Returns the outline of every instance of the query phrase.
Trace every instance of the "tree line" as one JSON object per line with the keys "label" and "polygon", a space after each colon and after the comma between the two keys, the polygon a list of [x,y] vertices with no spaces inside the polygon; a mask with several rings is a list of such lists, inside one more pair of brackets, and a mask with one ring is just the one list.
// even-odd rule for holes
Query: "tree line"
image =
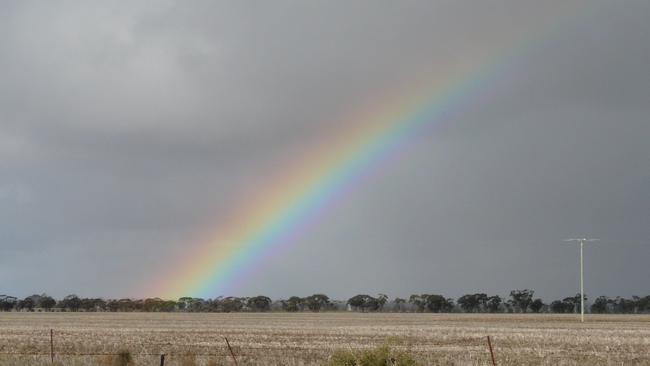
{"label": "tree line", "polygon": [[[220,297],[209,299],[190,297],[182,297],[177,300],[165,300],[158,298],[136,299],[119,299],[81,298],[76,295],[70,295],[58,300],[46,294],[28,296],[22,299],[6,295],[0,295],[0,312],[14,311],[115,312],[262,312],[274,311],[295,312],[345,311],[368,312],[494,313],[576,313],[580,311],[580,294],[546,303],[539,298],[535,298],[533,289],[512,290],[507,298],[496,295],[490,296],[484,293],[466,294],[455,300],[438,294],[413,294],[408,299],[397,297],[391,300],[384,293],[373,296],[365,294],[355,295],[346,301],[330,299],[326,294],[315,294],[304,297],[292,296],[287,299],[273,300],[266,296],[242,297]],[[586,310],[592,313],[609,314],[623,314],[650,313],[650,295],[643,297],[634,296],[630,298],[601,296],[595,299]]]}

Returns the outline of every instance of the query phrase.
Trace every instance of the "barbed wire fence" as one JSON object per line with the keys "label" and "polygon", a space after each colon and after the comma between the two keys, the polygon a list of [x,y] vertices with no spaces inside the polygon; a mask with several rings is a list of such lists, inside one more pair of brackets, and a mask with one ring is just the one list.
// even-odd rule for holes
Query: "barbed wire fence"
{"label": "barbed wire fence", "polygon": [[[50,336],[49,343],[50,347],[49,352],[41,351],[43,352],[0,351],[0,355],[7,356],[32,356],[49,357],[51,364],[55,364],[55,359],[66,358],[101,357],[122,357],[128,355],[128,357],[151,357],[156,360],[160,359],[160,366],[164,366],[166,361],[171,358],[204,357],[231,358],[236,366],[239,366],[237,358],[258,355],[255,351],[263,351],[274,350],[277,348],[269,347],[248,347],[249,353],[244,353],[240,351],[239,347],[231,347],[230,343],[227,337],[223,337],[228,351],[204,353],[186,352],[185,353],[179,352],[133,352],[129,351],[115,352],[57,352],[54,346],[54,330],[50,329]],[[267,353],[266,356],[272,356]]]}
{"label": "barbed wire fence", "polygon": [[[231,346],[230,342],[227,337],[223,337],[223,348],[216,347],[214,352],[196,352],[148,351],[134,352],[130,350],[105,352],[101,351],[78,352],[62,351],[57,351],[55,344],[54,330],[50,328],[49,341],[49,351],[10,351],[0,350],[0,356],[17,357],[24,356],[41,357],[49,360],[52,365],[60,365],[65,359],[80,358],[88,358],[111,357],[126,360],[151,358],[146,364],[165,366],[171,362],[184,364],[183,360],[200,358],[209,360],[215,358],[232,365],[239,366],[239,360],[249,360],[261,358],[266,359],[285,360],[288,356],[286,352],[295,352],[303,354],[315,350],[308,347],[297,347],[293,346],[280,348],[269,346],[259,346],[247,345],[244,352],[240,346]],[[468,338],[454,344],[463,348],[473,354],[483,362],[496,366],[498,357],[497,350],[493,345],[493,339],[489,335]],[[548,354],[542,358],[547,361],[555,361],[566,360],[568,354]],[[410,349],[410,351],[423,357],[432,356],[431,349],[425,350]],[[647,354],[632,354],[628,352],[627,357],[634,356],[634,360],[646,360]],[[115,363],[113,358],[112,364],[132,364],[127,361]],[[481,354],[481,349],[485,350],[485,360]],[[574,352],[573,356],[579,356],[582,352]],[[436,345],[444,348],[445,344],[437,344]],[[512,353],[512,348],[510,350],[505,353]],[[285,354],[278,354],[279,350]],[[277,364],[283,364],[279,360]],[[502,356],[507,359],[507,355]],[[612,360],[608,357],[608,362]]]}

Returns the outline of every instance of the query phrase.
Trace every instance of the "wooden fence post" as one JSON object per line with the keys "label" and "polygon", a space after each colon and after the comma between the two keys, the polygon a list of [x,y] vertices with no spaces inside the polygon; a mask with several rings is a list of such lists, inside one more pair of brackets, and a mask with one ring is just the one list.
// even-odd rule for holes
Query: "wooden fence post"
{"label": "wooden fence post", "polygon": [[489,349],[491,356],[492,365],[495,366],[496,366],[496,364],[493,349],[491,343],[490,337],[488,334],[487,338]]}
{"label": "wooden fence post", "polygon": [[227,344],[227,346],[234,361],[236,366],[238,366],[238,363],[234,353],[231,347],[227,338],[225,336],[224,338]]}
{"label": "wooden fence post", "polygon": [[160,366],[164,366],[165,360],[165,354],[161,354],[160,357]]}
{"label": "wooden fence post", "polygon": [[51,363],[54,364],[54,355],[53,338],[53,329],[50,329],[50,349]]}

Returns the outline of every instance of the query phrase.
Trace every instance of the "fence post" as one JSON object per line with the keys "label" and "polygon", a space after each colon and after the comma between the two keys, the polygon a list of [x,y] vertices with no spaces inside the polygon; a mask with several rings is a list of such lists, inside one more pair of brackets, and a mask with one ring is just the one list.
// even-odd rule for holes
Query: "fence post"
{"label": "fence post", "polygon": [[53,329],[50,329],[50,349],[51,363],[54,364],[54,355],[53,338]]}
{"label": "fence post", "polygon": [[491,356],[492,365],[495,366],[496,366],[496,364],[493,349],[491,343],[490,337],[488,334],[487,338],[489,349]]}
{"label": "fence post", "polygon": [[161,354],[160,357],[160,366],[164,366],[165,360],[165,354]]}
{"label": "fence post", "polygon": [[227,346],[234,361],[236,366],[238,366],[238,363],[234,353],[227,338],[225,336],[224,338],[227,344]]}

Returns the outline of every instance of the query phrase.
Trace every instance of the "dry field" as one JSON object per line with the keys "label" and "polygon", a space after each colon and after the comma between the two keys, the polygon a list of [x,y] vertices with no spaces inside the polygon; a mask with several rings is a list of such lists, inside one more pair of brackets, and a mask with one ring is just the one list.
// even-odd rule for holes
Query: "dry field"
{"label": "dry field", "polygon": [[361,349],[389,343],[397,348],[409,350],[426,365],[490,365],[486,336],[490,335],[493,340],[498,365],[650,365],[650,316],[589,316],[586,324],[579,324],[574,316],[540,315],[400,314],[310,313],[289,314],[285,313],[191,314],[132,313],[0,313],[0,365],[49,365],[49,329],[54,328],[55,363],[62,365],[111,365],[114,360],[108,355],[126,349],[133,353],[135,365],[158,365],[161,353],[168,354],[165,365],[232,365],[223,337],[228,337],[241,365],[323,365],[335,349]]}

